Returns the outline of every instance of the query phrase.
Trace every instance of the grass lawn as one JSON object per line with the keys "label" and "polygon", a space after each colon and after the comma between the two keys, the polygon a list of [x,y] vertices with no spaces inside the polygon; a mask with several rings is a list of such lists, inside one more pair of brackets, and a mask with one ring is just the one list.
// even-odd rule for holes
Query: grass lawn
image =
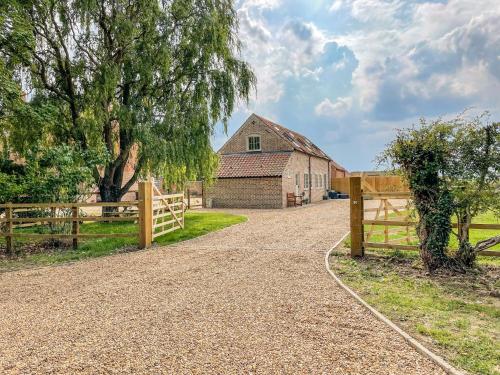
{"label": "grass lawn", "polygon": [[[44,249],[37,246],[35,251],[30,251],[30,243],[15,244],[27,250],[13,258],[0,257],[0,272],[35,266],[42,266],[83,259],[104,256],[120,252],[137,250],[138,240],[136,236],[131,238],[105,238],[84,240],[76,251],[66,247],[59,249]],[[166,245],[190,239],[236,224],[246,221],[246,216],[228,214],[219,212],[200,212],[188,211],[185,216],[185,228],[165,234],[155,240],[155,244]],[[120,233],[139,232],[136,224],[124,222],[115,222],[113,223],[87,223],[80,226],[81,233]]]}
{"label": "grass lawn", "polygon": [[[500,374],[500,257],[478,256],[478,268],[465,275],[447,273],[443,271],[430,275],[425,272],[418,251],[367,250],[364,259],[352,259],[349,255],[349,239],[343,246],[333,253],[330,262],[333,271],[348,285],[357,292],[369,303],[413,336],[457,367],[474,374]],[[491,237],[496,232],[491,230],[471,230],[471,243]],[[488,213],[476,218],[475,223],[498,223],[498,219]],[[371,242],[383,242],[384,234],[377,234],[372,237]],[[454,238],[450,242],[451,249],[458,247]]]}

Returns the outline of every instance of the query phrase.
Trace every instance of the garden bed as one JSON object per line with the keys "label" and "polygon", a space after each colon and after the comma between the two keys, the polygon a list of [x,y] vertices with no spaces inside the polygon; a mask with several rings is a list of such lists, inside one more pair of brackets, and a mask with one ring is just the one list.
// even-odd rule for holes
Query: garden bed
{"label": "garden bed", "polygon": [[418,252],[412,251],[403,252],[383,250],[367,251],[364,258],[354,259],[349,256],[350,250],[345,246],[334,251],[330,259],[331,268],[342,280],[370,304],[423,343],[432,350],[441,355],[454,365],[474,374],[500,374],[500,270],[500,258],[486,257],[479,257],[477,269],[466,274],[451,274],[447,272],[440,272],[430,275],[423,268]]}
{"label": "garden bed", "polygon": [[[77,250],[73,250],[71,241],[59,241],[55,247],[53,243],[47,241],[41,242],[18,240],[16,244],[16,253],[11,256],[5,256],[4,238],[0,244],[0,272],[30,267],[47,265],[103,256],[121,252],[133,251],[137,250],[138,237],[124,238],[112,238],[87,239],[82,242]],[[247,217],[217,212],[187,212],[185,216],[185,229],[174,231],[155,239],[156,245],[166,245],[190,239],[245,221]],[[81,233],[105,233],[109,234],[116,233],[138,233],[137,224],[129,222],[99,222],[82,224],[80,228]],[[22,228],[26,231],[35,231],[37,228]]]}

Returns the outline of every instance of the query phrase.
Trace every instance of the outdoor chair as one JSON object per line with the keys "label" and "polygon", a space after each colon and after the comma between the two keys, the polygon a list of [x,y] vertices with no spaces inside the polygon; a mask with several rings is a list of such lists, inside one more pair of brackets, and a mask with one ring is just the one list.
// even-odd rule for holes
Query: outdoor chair
{"label": "outdoor chair", "polygon": [[302,206],[302,195],[296,195],[293,193],[287,193],[287,207],[293,207]]}

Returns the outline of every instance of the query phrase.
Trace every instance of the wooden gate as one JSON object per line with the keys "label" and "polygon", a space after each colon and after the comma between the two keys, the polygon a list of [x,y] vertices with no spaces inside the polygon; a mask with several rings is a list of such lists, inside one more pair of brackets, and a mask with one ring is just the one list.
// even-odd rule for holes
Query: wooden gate
{"label": "wooden gate", "polygon": [[[419,240],[416,234],[416,222],[412,215],[411,193],[405,191],[397,192],[365,192],[362,188],[362,177],[350,177],[350,216],[351,238],[351,256],[363,256],[365,249],[380,249],[419,250]],[[500,230],[500,224],[486,224],[472,223],[469,229]],[[500,251],[492,250],[487,250],[479,253],[480,255],[495,256],[500,256]],[[379,202],[371,207],[365,207],[368,202]],[[452,227],[457,229],[457,223],[453,223]]]}
{"label": "wooden gate", "polygon": [[[364,207],[363,212],[364,213],[363,222],[366,223],[367,219],[371,219],[372,224],[369,224],[369,229],[365,231],[364,242],[366,246],[374,236],[383,235],[385,244],[405,242],[408,245],[417,240],[417,236],[410,229],[410,224],[403,227],[398,227],[388,228],[392,221],[396,221],[406,223],[410,223],[411,202],[408,197],[404,197],[400,196],[395,198],[393,193],[370,193],[373,202],[377,203],[378,207],[374,207],[368,208]],[[377,228],[375,222],[384,221],[383,229]],[[396,235],[396,238],[390,238],[391,235]]]}
{"label": "wooden gate", "polygon": [[152,236],[153,239],[175,230],[184,228],[184,193],[176,194],[171,194],[163,195],[156,186],[153,186],[154,193],[153,198],[153,206],[152,211],[153,215]]}

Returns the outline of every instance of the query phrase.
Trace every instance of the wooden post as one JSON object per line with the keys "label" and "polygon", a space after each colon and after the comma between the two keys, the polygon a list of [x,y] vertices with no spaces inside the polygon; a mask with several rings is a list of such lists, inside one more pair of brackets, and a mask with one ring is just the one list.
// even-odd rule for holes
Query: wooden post
{"label": "wooden post", "polygon": [[191,197],[190,190],[188,187],[187,191],[187,195],[188,209],[191,209]]}
{"label": "wooden post", "polygon": [[150,246],[152,242],[153,228],[153,190],[151,181],[144,181],[139,183],[139,247],[142,249],[146,248]]}
{"label": "wooden post", "polygon": [[[389,220],[388,207],[388,199],[383,199],[384,203],[384,220],[387,221]],[[389,243],[389,228],[387,224],[384,227],[384,237],[385,243]]]}
{"label": "wooden post", "polygon": [[206,204],[205,206],[205,194],[204,181],[202,178],[201,183],[201,189],[202,203],[201,203],[203,208],[205,208]]}
{"label": "wooden post", "polygon": [[363,201],[361,185],[362,182],[361,177],[349,177],[350,187],[350,217],[351,239],[351,256],[364,256],[364,249],[363,245],[364,233],[362,221],[364,213],[363,208]]}
{"label": "wooden post", "polygon": [[6,209],[7,228],[6,241],[6,248],[7,254],[11,254],[13,250],[13,240],[12,236],[13,232],[13,224],[12,220],[13,216],[13,208],[11,207],[11,203],[8,203]]}
{"label": "wooden post", "polygon": [[[407,244],[410,244],[410,229],[408,224],[406,227],[406,240]],[[409,203],[407,200],[407,213],[405,217],[405,220],[408,221],[410,220],[409,207]]]}
{"label": "wooden post", "polygon": [[78,247],[79,224],[79,211],[78,207],[72,207],[72,219],[73,217],[72,224],[72,234],[74,235],[73,240],[73,248],[75,251]]}
{"label": "wooden post", "polygon": [[[185,225],[185,217],[184,200],[184,194],[182,197],[182,229],[184,229]],[[188,191],[188,205],[189,203],[189,189]]]}

